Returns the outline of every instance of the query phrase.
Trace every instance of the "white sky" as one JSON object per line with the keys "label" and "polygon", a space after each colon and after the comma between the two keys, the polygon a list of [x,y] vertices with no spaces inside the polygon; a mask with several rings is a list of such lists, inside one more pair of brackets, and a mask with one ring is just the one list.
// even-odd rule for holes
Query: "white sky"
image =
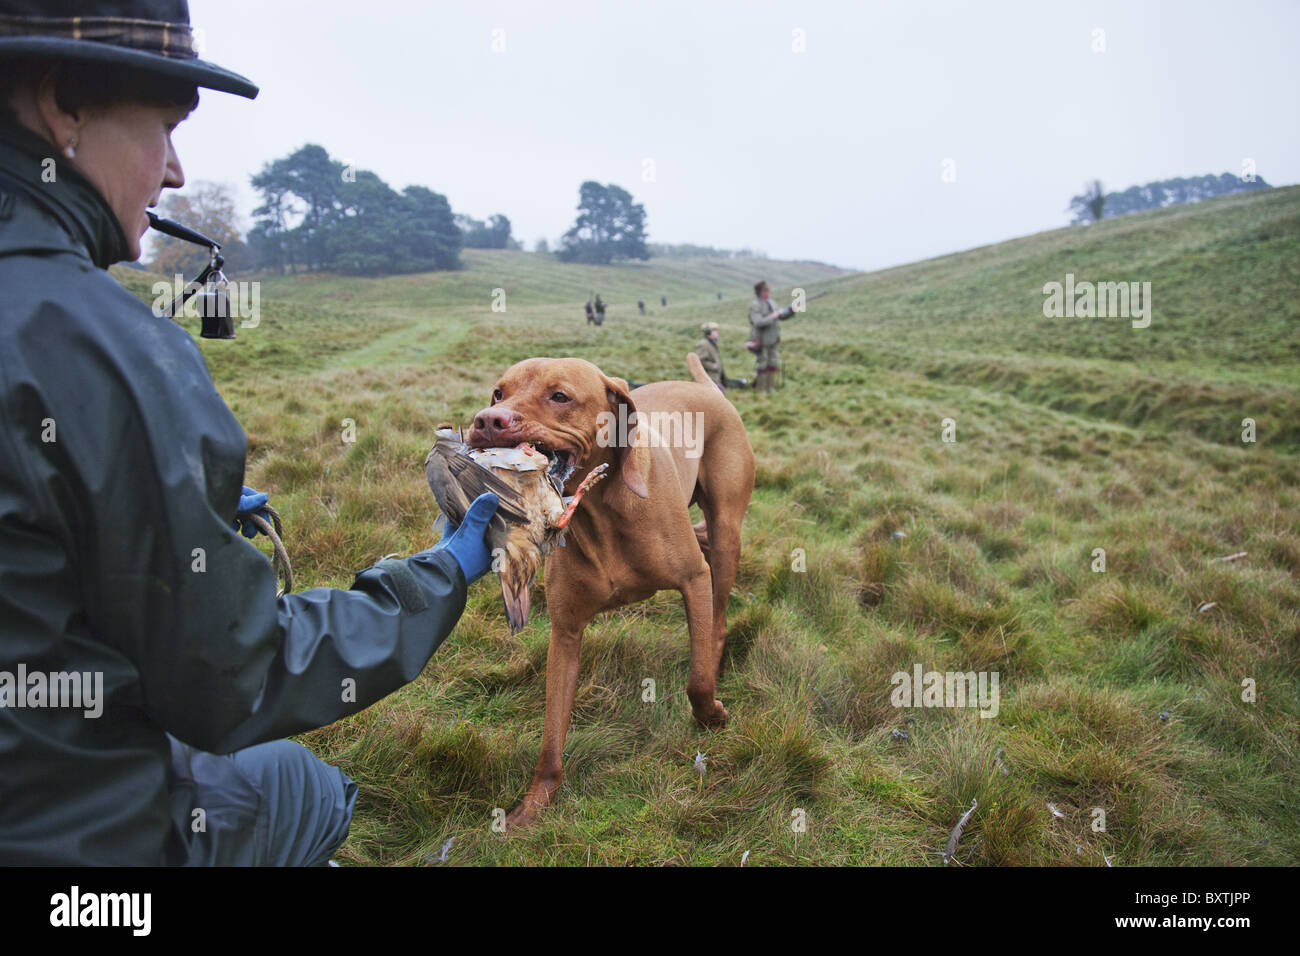
{"label": "white sky", "polygon": [[[454,210],[480,218],[504,212],[529,248],[540,235],[555,240],[574,220],[579,184],[587,179],[620,184],[645,205],[651,241],[757,248],[776,258],[809,258],[862,269],[885,267],[1064,225],[1068,200],[1095,176],[1110,190],[1170,177],[1241,171],[1245,157],[1275,186],[1300,180],[1300,2],[896,2],[579,2],[190,0],[192,21],[203,31],[204,57],[250,76],[263,90],[255,102],[212,91],[174,137],[189,179],[236,183],[246,212],[257,202],[247,178],[265,164],[311,141],[398,187],[420,183],[448,196]],[[945,159],[955,160],[956,183],[941,181]],[[805,31],[806,53],[791,51],[795,29]],[[1097,28],[1104,30],[1105,53],[1091,51]],[[493,52],[493,30],[503,30],[505,52]],[[643,181],[644,160],[654,160],[655,182]]]}

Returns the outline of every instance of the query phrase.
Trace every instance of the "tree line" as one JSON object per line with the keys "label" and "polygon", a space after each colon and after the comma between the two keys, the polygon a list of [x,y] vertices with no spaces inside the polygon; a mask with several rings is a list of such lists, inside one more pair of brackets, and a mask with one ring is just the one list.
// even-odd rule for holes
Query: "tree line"
{"label": "tree line", "polygon": [[328,271],[354,275],[394,274],[459,268],[464,238],[446,197],[423,186],[408,186],[399,193],[370,170],[356,169],[330,157],[325,148],[309,143],[286,157],[269,162],[250,180],[263,201],[254,211],[255,221],[246,238],[253,268],[283,272]]}
{"label": "tree line", "polygon": [[1227,173],[1216,176],[1209,174],[1198,177],[1175,178],[1131,187],[1121,192],[1106,193],[1100,181],[1095,179],[1087,185],[1084,193],[1071,198],[1069,209],[1073,216],[1071,224],[1079,224],[1178,204],[1196,202],[1222,195],[1272,187],[1257,175],[1247,178]]}
{"label": "tree line", "polygon": [[648,243],[648,249],[651,256],[657,258],[685,258],[768,259],[765,251],[748,248],[736,249],[728,249],[689,243],[672,244],[662,243]]}
{"label": "tree line", "polygon": [[[355,168],[333,159],[322,146],[307,144],[285,157],[268,162],[250,181],[261,198],[246,236],[241,235],[235,200],[228,186],[202,182],[183,193],[169,193],[162,205],[162,215],[186,224],[219,242],[232,272],[322,272],[370,276],[458,269],[463,248],[522,249],[505,214],[495,214],[484,221],[453,212],[446,197],[424,186],[409,186],[398,193],[372,171]],[[620,186],[587,181],[580,186],[577,218],[553,254],[562,261],[607,264],[621,259],[648,259],[644,207]],[[204,251],[178,240],[158,237],[152,266],[167,275],[197,273],[207,261]]]}

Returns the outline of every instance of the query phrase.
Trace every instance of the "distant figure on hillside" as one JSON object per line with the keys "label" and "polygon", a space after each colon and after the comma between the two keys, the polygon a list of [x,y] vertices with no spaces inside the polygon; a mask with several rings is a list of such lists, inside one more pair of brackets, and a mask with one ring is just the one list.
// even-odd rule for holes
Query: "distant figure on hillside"
{"label": "distant figure on hillside", "polygon": [[667,307],[667,301],[666,296],[661,296],[661,306],[665,308]]}
{"label": "distant figure on hillside", "polygon": [[605,318],[606,306],[599,294],[596,295],[595,302],[596,325],[601,326]]}
{"label": "distant figure on hillside", "polygon": [[748,315],[753,334],[748,346],[756,354],[756,372],[754,388],[762,392],[772,392],[774,375],[780,364],[778,349],[780,337],[778,309],[770,298],[770,290],[766,281],[760,281],[754,286],[756,298],[750,305]]}
{"label": "distant figure on hillside", "polygon": [[641,315],[646,315],[645,303],[644,299],[638,299],[638,305],[639,311]]}
{"label": "distant figure on hillside", "polygon": [[695,348],[695,353],[699,358],[704,369],[721,391],[726,392],[726,382],[723,364],[718,343],[719,325],[715,322],[706,322],[701,326],[702,338]]}
{"label": "distant figure on hillside", "polygon": [[589,298],[586,303],[585,308],[586,320],[588,324],[594,323],[594,314],[593,305],[591,299]]}
{"label": "distant figure on hillside", "polygon": [[717,301],[721,301],[723,297],[723,293],[719,290],[717,293]]}

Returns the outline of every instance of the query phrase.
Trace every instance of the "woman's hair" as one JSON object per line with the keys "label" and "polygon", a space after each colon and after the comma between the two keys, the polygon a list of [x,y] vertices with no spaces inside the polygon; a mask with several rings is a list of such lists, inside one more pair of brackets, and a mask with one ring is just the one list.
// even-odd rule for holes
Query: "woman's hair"
{"label": "woman's hair", "polygon": [[757,297],[761,297],[763,291],[769,287],[766,281],[760,281],[754,285],[754,290]]}
{"label": "woman's hair", "polygon": [[[70,113],[86,109],[96,110],[124,101],[154,106],[187,106],[192,110],[198,103],[198,90],[193,83],[117,65],[45,58],[20,57],[0,60],[0,90],[7,91],[39,84],[49,70],[55,70],[54,89],[56,102],[60,109]],[[12,106],[4,96],[0,96],[0,118],[13,120]]]}

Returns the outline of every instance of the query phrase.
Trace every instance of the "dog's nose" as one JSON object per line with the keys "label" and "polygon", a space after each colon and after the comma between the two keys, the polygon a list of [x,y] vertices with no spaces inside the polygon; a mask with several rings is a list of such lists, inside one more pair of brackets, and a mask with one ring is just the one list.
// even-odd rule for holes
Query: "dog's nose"
{"label": "dog's nose", "polygon": [[480,411],[473,420],[473,427],[489,435],[506,430],[517,421],[518,415],[511,410],[500,406],[491,406]]}

